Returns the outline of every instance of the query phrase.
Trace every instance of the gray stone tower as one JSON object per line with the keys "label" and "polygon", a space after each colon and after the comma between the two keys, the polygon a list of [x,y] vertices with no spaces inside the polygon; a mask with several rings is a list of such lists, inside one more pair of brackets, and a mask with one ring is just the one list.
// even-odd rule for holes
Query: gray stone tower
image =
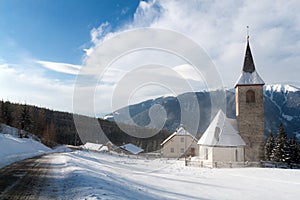
{"label": "gray stone tower", "polygon": [[256,71],[250,47],[249,43],[249,39],[247,39],[247,44],[243,67],[242,73],[239,78],[235,86],[236,104],[236,116],[238,124],[239,131],[241,136],[246,143],[245,150],[245,161],[254,162],[262,160],[264,155],[264,111],[263,88],[264,82],[261,78]]}

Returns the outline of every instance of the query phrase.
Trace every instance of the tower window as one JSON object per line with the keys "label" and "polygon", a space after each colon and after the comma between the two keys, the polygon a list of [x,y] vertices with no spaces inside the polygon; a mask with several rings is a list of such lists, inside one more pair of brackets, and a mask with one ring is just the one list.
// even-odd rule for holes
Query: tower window
{"label": "tower window", "polygon": [[255,92],[252,90],[248,90],[246,93],[246,102],[249,103],[254,103],[255,101]]}

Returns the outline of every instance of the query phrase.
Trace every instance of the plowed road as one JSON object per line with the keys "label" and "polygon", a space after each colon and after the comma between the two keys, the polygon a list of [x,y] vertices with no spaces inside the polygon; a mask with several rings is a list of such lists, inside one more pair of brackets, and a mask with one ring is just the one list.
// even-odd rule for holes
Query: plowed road
{"label": "plowed road", "polygon": [[53,155],[41,156],[21,161],[5,167],[0,170],[0,199],[31,199],[39,199],[39,194],[48,181],[47,174],[49,170],[50,165],[48,161],[48,157]]}

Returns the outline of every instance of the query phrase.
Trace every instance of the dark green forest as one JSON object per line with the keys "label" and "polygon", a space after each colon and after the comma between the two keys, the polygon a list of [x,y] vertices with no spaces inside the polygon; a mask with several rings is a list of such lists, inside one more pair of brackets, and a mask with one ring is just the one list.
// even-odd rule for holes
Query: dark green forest
{"label": "dark green forest", "polygon": [[[87,123],[93,118],[81,115],[76,115],[80,122],[81,122],[77,127],[75,126],[72,113],[57,111],[30,105],[13,103],[6,101],[0,101],[0,122],[5,124],[33,134],[39,138],[47,146],[52,147],[61,144],[80,145],[86,142],[92,142],[97,143],[99,142],[98,137],[100,133],[99,127],[101,127],[107,138],[114,144],[119,146],[128,143],[132,143],[142,148],[147,152],[157,151],[161,148],[160,144],[171,134],[168,131],[164,130],[159,131],[156,135],[148,138],[139,138],[129,135],[120,129],[115,122],[113,122],[101,119],[95,119],[99,124],[93,124]],[[126,125],[131,132],[136,133],[144,133],[150,130],[146,128]],[[80,138],[77,131],[78,126],[80,130],[85,130],[84,135],[80,134]],[[19,135],[19,137],[26,137],[26,135]]]}

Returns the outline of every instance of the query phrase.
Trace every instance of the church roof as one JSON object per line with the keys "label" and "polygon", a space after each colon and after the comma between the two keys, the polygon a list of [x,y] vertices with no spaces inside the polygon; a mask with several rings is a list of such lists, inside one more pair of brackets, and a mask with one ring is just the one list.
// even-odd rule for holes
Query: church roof
{"label": "church roof", "polygon": [[192,137],[196,142],[198,140],[190,133],[182,127],[181,127],[177,130],[166,139],[163,141],[161,145],[163,145],[175,136],[188,136]]}
{"label": "church roof", "polygon": [[223,111],[219,110],[209,126],[204,133],[198,142],[198,144],[202,145],[213,146],[243,146],[247,145],[245,143],[239,134],[237,126],[237,122],[236,119],[233,119],[227,118]]}
{"label": "church roof", "polygon": [[255,67],[251,51],[249,41],[247,41],[246,53],[245,54],[244,61],[243,70],[244,72],[248,72],[251,73],[255,71]]}
{"label": "church roof", "polygon": [[256,71],[252,55],[250,47],[249,41],[248,39],[247,44],[246,51],[244,61],[242,74],[240,76],[236,84],[236,86],[241,85],[264,85],[264,81],[261,78]]}

